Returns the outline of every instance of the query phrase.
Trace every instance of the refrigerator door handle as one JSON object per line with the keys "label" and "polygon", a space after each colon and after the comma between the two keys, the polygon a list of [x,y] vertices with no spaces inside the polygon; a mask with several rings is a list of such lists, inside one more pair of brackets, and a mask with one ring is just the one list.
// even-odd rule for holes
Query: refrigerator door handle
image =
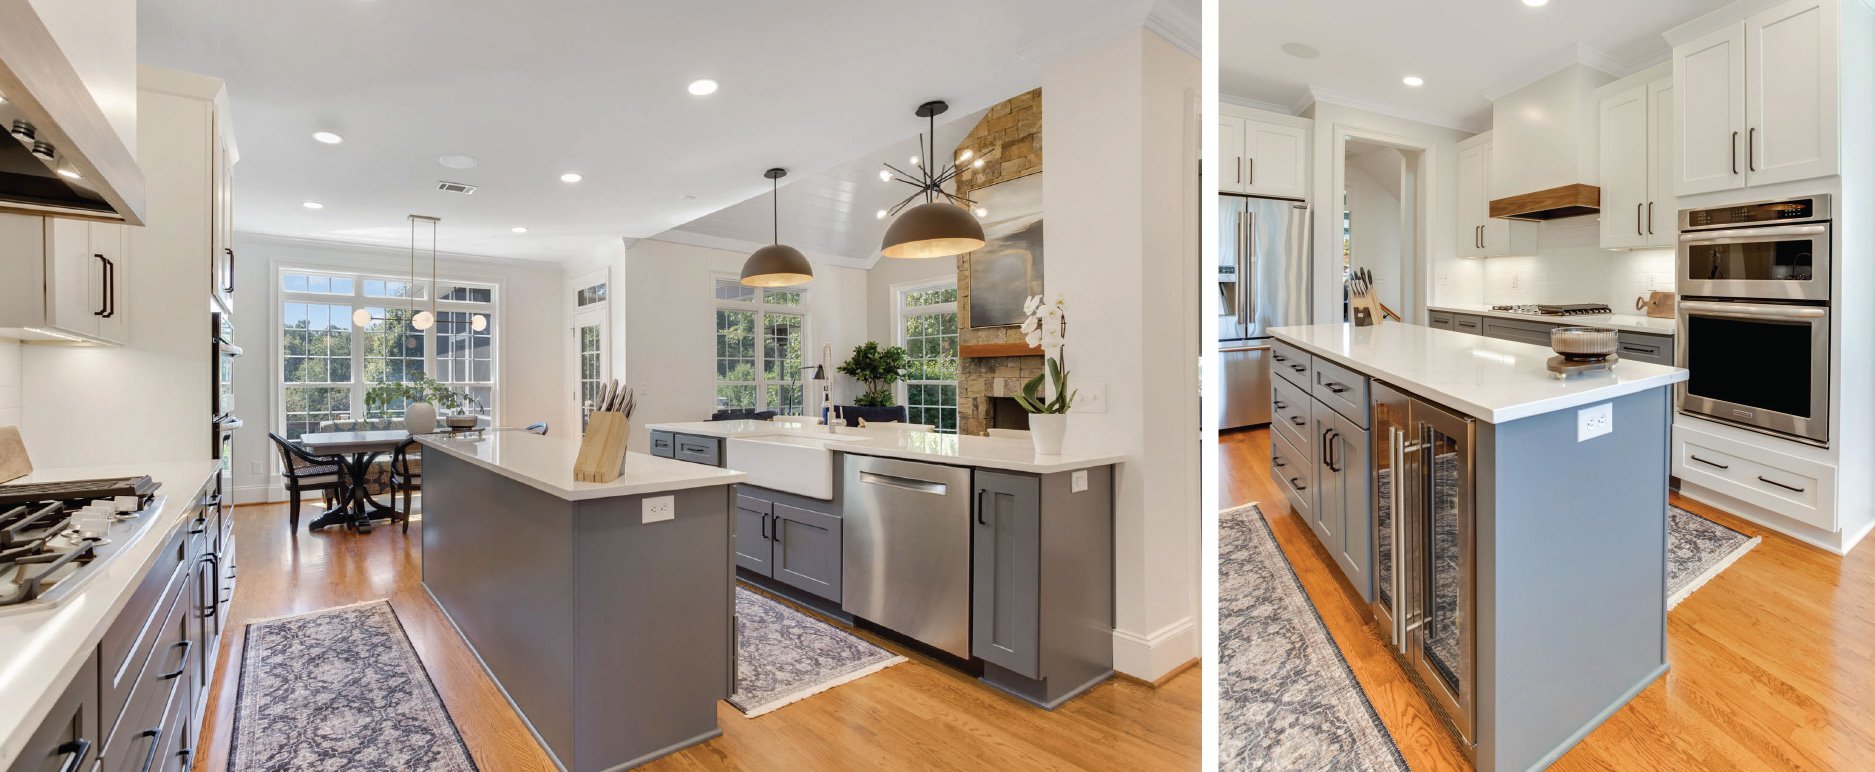
{"label": "refrigerator door handle", "polygon": [[1239,295],[1239,318],[1242,329],[1241,334],[1247,336],[1257,331],[1259,324],[1256,303],[1256,285],[1259,269],[1259,263],[1255,250],[1255,213],[1247,208],[1239,221],[1239,280],[1237,284]]}

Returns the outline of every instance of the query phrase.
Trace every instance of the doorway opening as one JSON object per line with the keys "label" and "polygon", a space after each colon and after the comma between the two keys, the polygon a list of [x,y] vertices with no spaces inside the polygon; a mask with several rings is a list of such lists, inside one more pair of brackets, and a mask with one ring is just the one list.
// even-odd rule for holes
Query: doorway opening
{"label": "doorway opening", "polygon": [[1341,321],[1350,321],[1350,280],[1358,273],[1371,277],[1369,290],[1385,307],[1409,322],[1417,318],[1423,301],[1418,291],[1420,274],[1417,245],[1420,241],[1420,178],[1425,153],[1420,149],[1344,134],[1343,141],[1339,266]]}

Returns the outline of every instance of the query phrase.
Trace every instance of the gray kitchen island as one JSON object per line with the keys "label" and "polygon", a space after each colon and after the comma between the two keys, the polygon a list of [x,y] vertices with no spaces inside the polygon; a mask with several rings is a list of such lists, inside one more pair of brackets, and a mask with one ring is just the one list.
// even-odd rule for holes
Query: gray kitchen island
{"label": "gray kitchen island", "polygon": [[423,448],[423,584],[560,767],[577,772],[630,767],[717,736],[717,703],[733,691],[732,490],[743,473],[633,453],[628,455],[623,476],[610,483],[576,482],[572,473],[578,440],[499,430],[480,438],[418,437]]}

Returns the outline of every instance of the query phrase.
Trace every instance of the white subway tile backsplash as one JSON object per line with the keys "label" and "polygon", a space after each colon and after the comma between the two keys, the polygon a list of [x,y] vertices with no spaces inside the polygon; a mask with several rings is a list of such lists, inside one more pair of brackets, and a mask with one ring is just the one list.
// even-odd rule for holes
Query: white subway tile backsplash
{"label": "white subway tile backsplash", "polygon": [[[22,378],[21,362],[22,358],[22,344],[10,339],[0,338],[0,425],[17,425],[22,404],[21,390]],[[5,419],[9,411],[13,417],[10,421]]]}
{"label": "white subway tile backsplash", "polygon": [[1488,258],[1480,261],[1483,275],[1483,302],[1490,304],[1564,303],[1605,303],[1617,311],[1632,310],[1636,298],[1654,290],[1671,291],[1675,288],[1675,253],[1671,248],[1629,251],[1612,251],[1599,248],[1599,223],[1594,215],[1542,222],[1536,256]]}

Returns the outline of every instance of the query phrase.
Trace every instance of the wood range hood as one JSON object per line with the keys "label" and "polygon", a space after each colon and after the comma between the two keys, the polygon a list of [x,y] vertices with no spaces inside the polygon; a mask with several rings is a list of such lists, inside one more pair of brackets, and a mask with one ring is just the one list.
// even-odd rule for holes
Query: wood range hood
{"label": "wood range hood", "polygon": [[1599,186],[1578,183],[1492,200],[1489,205],[1489,217],[1496,219],[1539,221],[1599,213],[1601,195]]}

